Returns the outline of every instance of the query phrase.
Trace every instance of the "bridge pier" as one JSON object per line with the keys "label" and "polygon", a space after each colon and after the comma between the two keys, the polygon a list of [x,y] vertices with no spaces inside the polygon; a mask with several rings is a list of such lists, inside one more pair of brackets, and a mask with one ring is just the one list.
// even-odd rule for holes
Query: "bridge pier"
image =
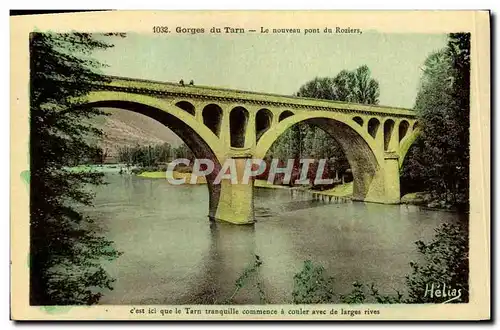
{"label": "bridge pier", "polygon": [[232,183],[230,179],[223,179],[220,184],[220,192],[214,218],[218,221],[228,222],[235,224],[253,224],[255,220],[254,217],[254,195],[253,178],[249,179],[248,183],[242,183],[243,174],[245,169],[247,157],[238,158],[233,157],[236,167],[237,179],[237,183]]}
{"label": "bridge pier", "polygon": [[386,204],[400,204],[400,186],[399,163],[399,157],[396,153],[392,152],[386,152],[384,158],[385,163],[384,166],[384,179],[385,201]]}
{"label": "bridge pier", "polygon": [[383,156],[383,161],[382,166],[378,167],[372,179],[366,180],[367,183],[362,185],[368,187],[368,189],[365,196],[363,198],[361,192],[356,192],[356,187],[353,195],[353,199],[359,201],[387,204],[400,204],[400,189],[399,166],[399,156],[393,152],[385,152]]}

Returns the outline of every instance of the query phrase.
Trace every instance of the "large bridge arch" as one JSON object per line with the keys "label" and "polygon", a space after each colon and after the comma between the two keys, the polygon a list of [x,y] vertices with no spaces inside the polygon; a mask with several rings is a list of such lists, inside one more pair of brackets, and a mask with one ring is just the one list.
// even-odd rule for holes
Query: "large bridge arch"
{"label": "large bridge arch", "polygon": [[[142,114],[158,121],[170,129],[180,137],[193,151],[197,157],[201,158],[213,154],[218,162],[223,160],[224,151],[221,147],[217,136],[207,127],[195,119],[193,115],[174,104],[154,97],[130,93],[120,92],[98,91],[90,92],[81,106],[94,107],[108,107],[121,109],[131,111]],[[207,150],[212,151],[207,154]]]}
{"label": "large bridge arch", "polygon": [[224,152],[220,147],[217,136],[207,127],[196,120],[192,114],[175,105],[157,98],[143,95],[121,92],[95,91],[88,94],[87,98],[78,107],[101,107],[121,109],[142,114],[151,118],[163,124],[181,138],[192,151],[196,158],[211,159],[215,165],[215,169],[211,174],[207,175],[207,185],[209,192],[209,216],[214,217],[216,213],[219,202],[221,186],[212,184],[221,167],[221,163],[223,162]]}
{"label": "large bridge arch", "polygon": [[265,155],[272,145],[286,130],[299,123],[306,123],[314,125],[322,129],[335,139],[340,145],[348,160],[353,172],[354,185],[353,190],[353,198],[357,200],[365,200],[370,193],[373,181],[379,171],[382,161],[379,156],[375,141],[363,128],[349,117],[341,114],[326,113],[309,113],[305,113],[292,116],[282,120],[279,124],[273,127],[262,135],[256,147],[255,158],[263,159]]}

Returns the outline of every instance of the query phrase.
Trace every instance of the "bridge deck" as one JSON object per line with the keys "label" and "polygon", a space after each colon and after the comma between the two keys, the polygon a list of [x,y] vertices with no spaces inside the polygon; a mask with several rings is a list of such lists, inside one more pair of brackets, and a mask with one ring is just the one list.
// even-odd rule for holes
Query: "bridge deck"
{"label": "bridge deck", "polygon": [[308,98],[256,92],[238,90],[196,85],[188,85],[186,81],[184,86],[177,83],[163,82],[144,80],[132,78],[109,76],[112,81],[106,88],[109,89],[169,96],[205,99],[221,101],[229,101],[286,107],[308,110],[318,110],[348,112],[388,116],[413,118],[417,115],[413,110],[409,109],[375,105],[369,105]]}

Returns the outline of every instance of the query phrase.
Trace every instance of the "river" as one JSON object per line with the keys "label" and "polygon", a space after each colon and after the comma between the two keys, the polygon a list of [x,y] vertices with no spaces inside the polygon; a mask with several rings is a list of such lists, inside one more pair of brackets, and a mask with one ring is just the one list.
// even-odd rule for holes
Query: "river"
{"label": "river", "polygon": [[314,201],[309,194],[291,194],[289,190],[257,188],[255,197],[256,221],[255,226],[239,226],[221,223],[210,223],[207,217],[208,205],[208,189],[202,185],[171,186],[165,180],[142,178],[130,175],[106,174],[107,185],[96,188],[95,207],[84,211],[96,219],[98,230],[115,243],[115,248],[124,253],[117,259],[103,265],[115,280],[114,290],[105,292],[100,304],[174,304],[221,303],[234,293],[236,280],[258,255],[263,262],[256,276],[234,296],[234,303],[253,304],[261,301],[254,285],[258,281],[268,303],[292,303],[293,276],[302,269],[305,259],[320,264],[335,278],[335,290],[339,293],[350,292],[352,282],[376,283],[382,293],[392,293],[396,290],[404,290],[405,275],[411,271],[409,262],[419,258],[414,241],[432,239],[435,227],[444,222],[455,222],[459,214],[421,209],[415,206],[346,202],[341,203]]}

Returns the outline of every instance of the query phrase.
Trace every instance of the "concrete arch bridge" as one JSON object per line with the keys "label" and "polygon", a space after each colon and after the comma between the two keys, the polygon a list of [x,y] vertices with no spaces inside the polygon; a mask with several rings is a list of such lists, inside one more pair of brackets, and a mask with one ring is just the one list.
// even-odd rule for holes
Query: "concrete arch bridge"
{"label": "concrete arch bridge", "polygon": [[[234,159],[239,175],[248,158],[262,159],[277,138],[293,125],[303,122],[318,126],[337,140],[345,153],[353,173],[353,200],[392,204],[400,202],[399,170],[408,151],[419,131],[418,123],[414,112],[408,109],[356,104],[207,87],[157,82],[111,76],[111,82],[106,84],[96,84],[86,100],[85,106],[119,108],[143,114],[160,122],[177,134],[191,149],[197,158],[208,158],[213,160],[218,168],[228,159]],[[226,180],[214,185],[215,173],[207,176],[209,192],[209,216],[214,219],[239,224],[254,223],[253,197],[253,180],[246,184],[231,184]]]}

